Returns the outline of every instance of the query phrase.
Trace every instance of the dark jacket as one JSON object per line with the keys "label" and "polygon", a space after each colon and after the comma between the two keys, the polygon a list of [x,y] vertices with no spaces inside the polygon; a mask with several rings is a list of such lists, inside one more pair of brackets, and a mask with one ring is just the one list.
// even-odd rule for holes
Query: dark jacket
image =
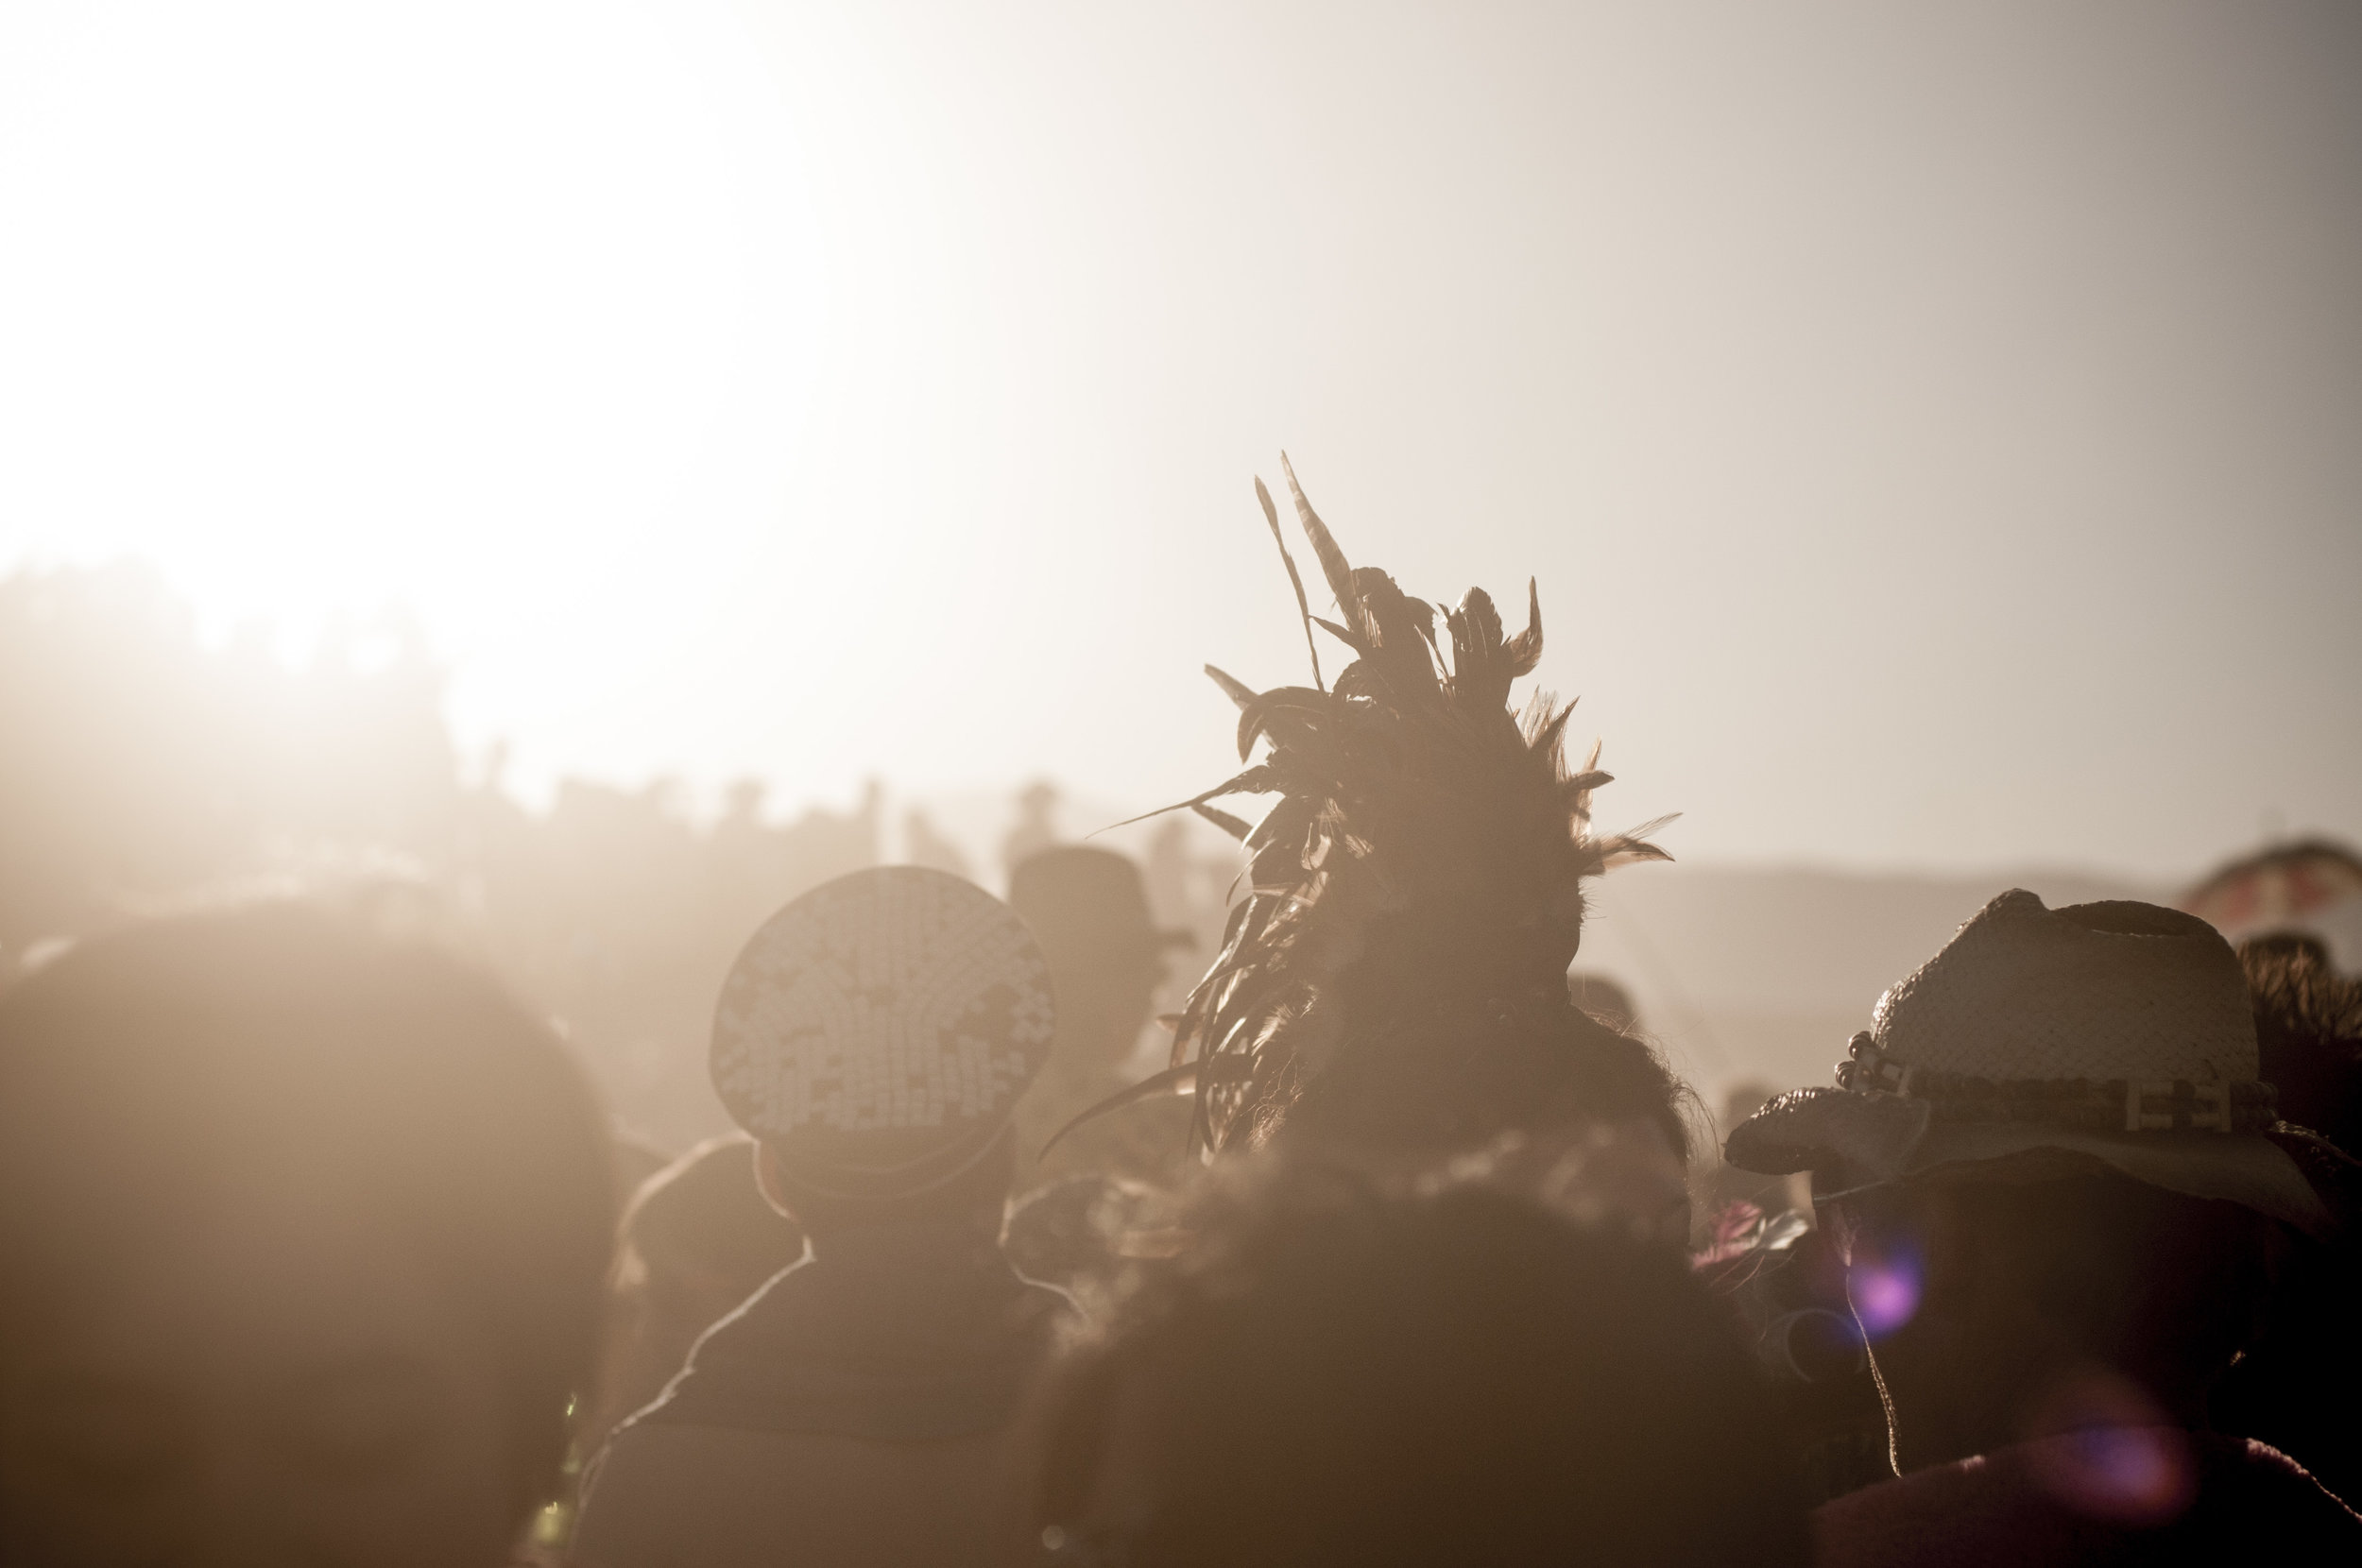
{"label": "dark jacket", "polygon": [[2278,1451],[2250,1440],[2167,1428],[2137,1428],[2113,1456],[2082,1433],[2039,1440],[1868,1487],[1820,1507],[1813,1515],[1817,1568],[2084,1568],[2088,1565],[2362,1562],[2362,1520]]}
{"label": "dark jacket", "polygon": [[708,1331],[661,1398],[617,1429],[588,1478],[572,1556],[585,1568],[732,1568],[736,1565],[975,1564],[990,1556],[1004,1520],[1004,1440],[1026,1389],[1072,1308],[1064,1294],[1019,1277],[987,1237],[932,1223],[837,1235]]}

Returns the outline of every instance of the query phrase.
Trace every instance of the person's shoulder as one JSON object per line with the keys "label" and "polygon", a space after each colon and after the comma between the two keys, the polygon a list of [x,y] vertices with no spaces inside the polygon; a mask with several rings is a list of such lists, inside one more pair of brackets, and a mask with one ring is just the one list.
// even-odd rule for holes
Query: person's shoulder
{"label": "person's shoulder", "polygon": [[746,1548],[758,1551],[763,1539],[777,1548],[777,1444],[763,1434],[682,1423],[638,1420],[615,1432],[587,1472],[570,1556],[576,1568],[650,1568],[673,1562],[680,1542],[694,1541],[714,1563],[732,1561],[733,1535],[747,1532]]}
{"label": "person's shoulder", "polygon": [[2033,1565],[2082,1563],[2109,1550],[2178,1549],[2198,1546],[2237,1553],[2345,1545],[2362,1561],[2362,1519],[2283,1453],[2250,1440],[2162,1427],[2115,1429],[2040,1439],[1886,1481],[1823,1504],[1812,1516],[1819,1568],[1947,1568],[2002,1561]]}
{"label": "person's shoulder", "polygon": [[2208,1433],[2192,1435],[2200,1473],[2199,1508],[2212,1514],[2222,1532],[2260,1542],[2304,1544],[2334,1542],[2347,1543],[2355,1554],[2350,1560],[2362,1561],[2362,1517],[2289,1456],[2257,1440]]}
{"label": "person's shoulder", "polygon": [[1820,1506],[1811,1516],[1817,1568],[1947,1568],[1999,1561],[2040,1563],[2055,1560],[2042,1552],[2037,1519],[2022,1518],[2013,1502],[2018,1491],[2012,1466],[1978,1457],[1919,1471],[1861,1489]]}

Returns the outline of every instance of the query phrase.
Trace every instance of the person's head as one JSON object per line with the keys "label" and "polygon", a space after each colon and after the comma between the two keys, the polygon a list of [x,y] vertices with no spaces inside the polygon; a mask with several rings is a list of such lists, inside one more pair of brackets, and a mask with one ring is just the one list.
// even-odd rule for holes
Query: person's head
{"label": "person's head", "polygon": [[619,1421],[653,1399],[678,1370],[696,1337],[803,1255],[804,1233],[768,1202],[759,1185],[754,1142],[741,1133],[709,1139],[650,1175],[633,1195],[621,1221],[614,1281],[615,1306],[597,1407],[584,1424],[581,1440],[590,1447]]}
{"label": "person's head", "polygon": [[2282,932],[2253,937],[2240,944],[2238,954],[2247,980],[2257,1035],[2262,1075],[2277,1087],[2279,1114],[2287,1121],[2317,1132],[2349,1153],[2362,1152],[2362,980],[2338,973],[2324,944],[2304,933]]}
{"label": "person's head", "polygon": [[1722,1099],[1720,1125],[1725,1128],[1734,1127],[1753,1116],[1776,1095],[1776,1091],[1765,1084],[1753,1081],[1743,1081],[1725,1088]]}
{"label": "person's head", "polygon": [[1151,1016],[1153,993],[1164,980],[1169,950],[1189,941],[1188,934],[1162,930],[1154,926],[1140,872],[1132,861],[1112,851],[1084,846],[1059,846],[1037,852],[1014,866],[1008,901],[1031,928],[1050,964],[1059,1005],[1059,1054],[1081,1066],[1103,1072],[1121,1065]]}
{"label": "person's head", "polygon": [[2260,1331],[2286,1242],[2282,1226],[2237,1203],[2189,1198],[2097,1167],[2083,1174],[2024,1182],[1977,1180],[1972,1172],[1909,1182],[1851,1195],[1839,1204],[1852,1256],[1847,1286],[1889,1404],[1891,1457],[1901,1473],[2075,1426],[2142,1422],[2201,1426],[2208,1393]]}
{"label": "person's head", "polygon": [[2271,1085],[2258,1079],[2255,1035],[2239,965],[2222,937],[2195,917],[2148,904],[2108,902],[2050,911],[2022,890],[1996,897],[1937,956],[1880,999],[1873,1031],[1856,1035],[1839,1087],[1783,1095],[1731,1133],[1730,1163],[1758,1172],[1813,1171],[1816,1193],[1857,1231],[1848,1287],[1887,1391],[1892,1457],[1906,1470],[2069,1426],[2201,1422],[2206,1393],[2254,1332],[2287,1230],[2328,1232],[2331,1211],[2282,1144]]}
{"label": "person's head", "polygon": [[590,1093],[553,1035],[488,978],[452,959],[296,906],[272,906],[159,923],[85,944],[0,996],[0,1534],[8,1561],[471,1564],[503,1562],[526,1515],[555,1491],[570,1401],[588,1382],[615,1217],[605,1129]]}
{"label": "person's head", "polygon": [[1320,1564],[1798,1563],[1806,1559],[1802,1514],[1760,1387],[1730,1322],[1674,1250],[1584,1227],[1514,1195],[1471,1186],[1402,1193],[1326,1169],[1284,1171],[1226,1186],[1194,1217],[1195,1245],[1142,1280],[1104,1329],[1053,1373],[1036,1415],[1027,1476],[1031,1560],[1159,1568],[1311,1568]]}
{"label": "person's head", "polygon": [[710,1067],[724,1106],[758,1144],[757,1168],[764,1194],[825,1252],[831,1236],[876,1225],[936,1220],[997,1230],[1016,1166],[1010,1116],[1048,1053],[1056,1019],[1047,963],[1022,919],[978,887],[944,873],[905,866],[854,873],[804,895],[773,916],[750,940],[726,981],[717,1011]]}
{"label": "person's head", "polygon": [[759,1184],[755,1142],[742,1133],[710,1137],[656,1172],[640,1186],[625,1208],[620,1226],[619,1280],[650,1298],[710,1322],[802,1254],[803,1234],[766,1201]]}
{"label": "person's head", "polygon": [[1639,1026],[1638,1009],[1628,990],[1617,981],[1603,975],[1586,972],[1570,972],[1567,976],[1568,994],[1577,1007],[1610,1029],[1624,1033],[1634,1032]]}

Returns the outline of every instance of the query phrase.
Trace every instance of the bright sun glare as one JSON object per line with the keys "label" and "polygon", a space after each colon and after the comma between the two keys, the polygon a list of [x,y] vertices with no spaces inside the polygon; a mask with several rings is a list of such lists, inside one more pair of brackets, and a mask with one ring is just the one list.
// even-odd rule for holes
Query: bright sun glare
{"label": "bright sun glare", "polygon": [[[517,690],[479,693],[493,709],[581,703],[603,677],[598,650],[666,636],[649,618],[694,620],[696,572],[776,516],[783,455],[813,362],[825,288],[777,99],[719,9],[548,0],[349,6],[165,3],[30,9],[1,24],[0,175],[0,557],[62,562],[136,554],[157,562],[214,624],[263,615],[299,644],[329,616],[398,601],[417,607],[445,657]],[[562,605],[571,624],[607,627],[598,638],[549,637],[548,612]]]}

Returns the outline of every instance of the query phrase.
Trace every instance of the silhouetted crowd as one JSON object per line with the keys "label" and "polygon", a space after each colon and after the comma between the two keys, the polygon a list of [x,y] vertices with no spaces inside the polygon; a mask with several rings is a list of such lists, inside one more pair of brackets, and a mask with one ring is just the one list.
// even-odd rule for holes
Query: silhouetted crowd
{"label": "silhouetted crowd", "polygon": [[[2063,906],[2005,890],[1879,1000],[1829,1084],[1725,1105],[1721,1146],[1615,986],[1574,971],[1588,878],[1658,849],[1588,828],[1598,759],[1565,755],[1566,707],[1508,699],[1542,650],[1538,601],[1515,635],[1481,591],[1441,607],[1353,566],[1298,491],[1294,511],[1338,614],[1303,619],[1348,656],[1334,675],[1260,692],[1213,672],[1240,710],[1241,771],[1184,806],[1242,842],[1220,939],[1162,927],[1136,862],[1044,833],[1017,844],[1006,901],[973,884],[922,819],[916,865],[856,868],[747,918],[711,1002],[711,1087],[736,1127],[650,1171],[559,1032],[439,932],[379,905],[279,896],[128,923],[30,963],[0,994],[0,1563],[419,1567],[1063,1564],[1128,1568],[1603,1564],[1921,1565],[2362,1561],[2362,985],[2295,932],[2232,943],[2193,913],[2134,901]],[[1156,1016],[1179,953],[1202,973]],[[1269,799],[1252,826],[1219,803]]]}

